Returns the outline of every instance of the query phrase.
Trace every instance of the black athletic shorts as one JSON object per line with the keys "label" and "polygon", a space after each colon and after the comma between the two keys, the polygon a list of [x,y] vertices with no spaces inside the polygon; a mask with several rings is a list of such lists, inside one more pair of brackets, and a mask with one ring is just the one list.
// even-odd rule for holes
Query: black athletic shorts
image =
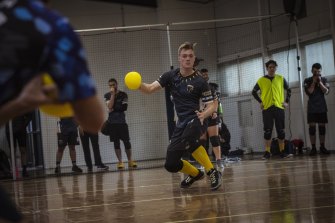
{"label": "black athletic shorts", "polygon": [[328,119],[326,111],[325,113],[308,113],[307,115],[307,119],[308,123],[328,123]]}
{"label": "black athletic shorts", "polygon": [[[202,126],[198,118],[195,118],[187,124],[187,126],[183,128],[180,128],[176,127],[171,138],[170,143],[168,147],[168,151],[178,150],[182,150],[195,149],[197,148],[190,148],[190,146],[195,147],[196,147],[200,146],[199,139],[201,135],[207,131],[208,126],[206,121],[205,121]],[[192,145],[188,145],[190,144],[187,142],[192,142]]]}
{"label": "black athletic shorts", "polygon": [[208,127],[215,126],[219,124],[220,123],[220,119],[218,115],[215,119],[214,119],[210,117],[208,119]]}
{"label": "black athletic shorts", "polygon": [[130,140],[128,126],[126,123],[112,123],[110,124],[111,126],[110,141],[113,142],[119,140],[125,141],[129,141]]}
{"label": "black athletic shorts", "polygon": [[79,145],[78,134],[77,130],[72,132],[67,133],[69,134],[57,133],[58,142],[58,146],[60,147],[64,147],[68,145]]}
{"label": "black athletic shorts", "polygon": [[277,131],[281,129],[285,129],[285,110],[280,108],[274,107],[276,106],[271,106],[271,107],[267,109],[262,111],[263,119],[264,131],[268,129],[273,129],[273,125],[275,124],[276,128]]}

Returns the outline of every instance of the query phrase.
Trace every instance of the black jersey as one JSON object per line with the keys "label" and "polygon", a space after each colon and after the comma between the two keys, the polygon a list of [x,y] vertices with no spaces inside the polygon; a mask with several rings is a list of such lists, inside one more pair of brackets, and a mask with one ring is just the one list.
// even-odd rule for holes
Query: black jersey
{"label": "black jersey", "polygon": [[195,112],[200,110],[200,99],[203,103],[207,103],[213,101],[213,96],[209,86],[205,79],[201,75],[197,70],[191,76],[183,77],[180,73],[180,68],[167,72],[160,76],[158,80],[159,84],[163,87],[169,87],[173,100],[178,119],[177,127],[181,128],[186,126],[188,122],[197,116]]}
{"label": "black jersey", "polygon": [[[109,118],[110,123],[118,123],[118,124],[122,123],[126,123],[125,114],[126,109],[127,111],[128,105],[128,96],[125,92],[121,91],[117,91],[119,92],[115,95],[114,104],[111,112],[109,112]],[[106,102],[110,100],[111,94],[111,92],[109,92],[104,95],[104,97]]]}
{"label": "black jersey", "polygon": [[220,92],[218,90],[218,85],[215,83],[209,83],[210,88],[212,93],[215,100],[218,99],[219,101],[220,96]]}
{"label": "black jersey", "polygon": [[[313,82],[313,77],[310,77],[305,79],[304,84],[305,91],[309,98],[308,103],[308,110],[307,108],[308,113],[324,113],[328,111],[327,108],[326,100],[325,99],[324,94],[321,89],[319,85],[320,84],[316,84],[313,92],[311,93],[308,92],[308,88],[310,87]],[[329,91],[329,85],[326,78],[322,76],[321,80],[322,82],[328,89]]]}

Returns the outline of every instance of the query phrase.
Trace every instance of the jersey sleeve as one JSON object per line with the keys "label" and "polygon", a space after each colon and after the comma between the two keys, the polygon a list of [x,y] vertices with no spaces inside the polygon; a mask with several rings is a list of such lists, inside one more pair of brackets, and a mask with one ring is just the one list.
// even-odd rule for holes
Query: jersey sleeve
{"label": "jersey sleeve", "polygon": [[106,102],[110,100],[111,94],[110,92],[104,94],[104,99]]}
{"label": "jersey sleeve", "polygon": [[171,81],[170,81],[172,77],[172,72],[166,72],[160,76],[157,81],[158,81],[162,88],[167,87]]}
{"label": "jersey sleeve", "polygon": [[42,32],[44,32],[48,42],[44,52],[45,57],[43,61],[42,70],[50,74],[56,82],[59,92],[59,101],[72,101],[87,98],[96,94],[95,84],[88,68],[87,60],[85,51],[78,36],[65,18],[54,13],[47,14],[46,13],[42,15],[46,18],[40,20],[41,26],[36,28]]}
{"label": "jersey sleeve", "polygon": [[309,95],[311,94],[308,92],[308,88],[311,86],[312,82],[311,80],[313,79],[310,78],[306,78],[304,81],[304,89],[306,94]]}
{"label": "jersey sleeve", "polygon": [[204,83],[202,84],[201,95],[201,101],[205,104],[214,100],[214,98],[212,92],[208,83],[204,80]]}

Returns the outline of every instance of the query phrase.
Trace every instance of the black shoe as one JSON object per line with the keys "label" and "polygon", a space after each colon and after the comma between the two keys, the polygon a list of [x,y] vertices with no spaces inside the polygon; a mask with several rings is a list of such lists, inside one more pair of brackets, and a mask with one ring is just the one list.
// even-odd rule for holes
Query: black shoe
{"label": "black shoe", "polygon": [[89,172],[93,172],[93,167],[88,167],[87,170]]}
{"label": "black shoe", "polygon": [[317,155],[317,151],[316,148],[312,148],[309,154],[310,156],[314,156]]}
{"label": "black shoe", "polygon": [[81,168],[80,169],[77,165],[73,165],[72,170],[73,172],[78,173],[82,173],[83,172]]}
{"label": "black shoe", "polygon": [[293,157],[293,154],[288,154],[284,152],[281,152],[280,155],[281,158],[289,158]]}
{"label": "black shoe", "polygon": [[102,170],[108,170],[109,168],[109,167],[103,164],[100,165],[99,166],[98,164],[97,169]]}
{"label": "black shoe", "polygon": [[206,174],[209,176],[211,185],[211,190],[216,190],[221,186],[222,182],[222,178],[221,174],[218,170],[214,169],[212,169]]}
{"label": "black shoe", "polygon": [[329,155],[330,153],[331,152],[324,147],[320,147],[320,154]]}
{"label": "black shoe", "polygon": [[302,148],[298,148],[298,153],[299,155],[303,155],[303,149]]}
{"label": "black shoe", "polygon": [[25,177],[29,177],[29,175],[26,169],[23,169],[22,172],[22,176]]}
{"label": "black shoe", "polygon": [[61,172],[60,166],[56,166],[55,170],[55,174],[60,174]]}
{"label": "black shoe", "polygon": [[263,160],[267,160],[271,158],[271,153],[267,151],[266,151],[263,156],[262,158]]}
{"label": "black shoe", "polygon": [[188,188],[196,181],[200,180],[204,178],[204,173],[200,170],[198,168],[199,172],[198,175],[194,177],[190,176],[187,176],[181,183],[181,188]]}

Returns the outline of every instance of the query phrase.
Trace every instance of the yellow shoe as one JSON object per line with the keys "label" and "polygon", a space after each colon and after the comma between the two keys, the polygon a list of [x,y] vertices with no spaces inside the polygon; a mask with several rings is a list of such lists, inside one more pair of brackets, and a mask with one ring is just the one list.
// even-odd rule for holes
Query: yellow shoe
{"label": "yellow shoe", "polygon": [[136,168],[137,167],[137,163],[134,161],[129,161],[128,163],[128,167]]}
{"label": "yellow shoe", "polygon": [[118,170],[119,169],[123,169],[124,167],[124,166],[123,162],[119,162],[117,165]]}

